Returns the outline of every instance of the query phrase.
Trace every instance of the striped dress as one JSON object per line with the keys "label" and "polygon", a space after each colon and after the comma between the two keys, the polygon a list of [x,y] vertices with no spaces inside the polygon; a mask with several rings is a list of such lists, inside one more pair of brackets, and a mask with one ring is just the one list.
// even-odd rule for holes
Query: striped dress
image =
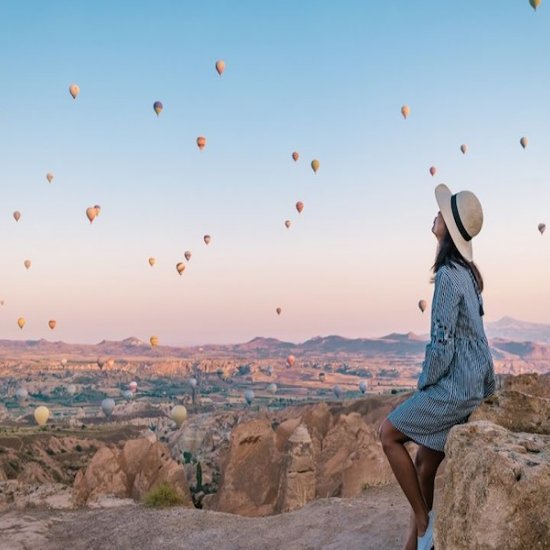
{"label": "striped dress", "polygon": [[425,358],[416,391],[410,398],[399,405],[387,417],[394,427],[417,443],[434,450],[443,451],[449,430],[455,425],[466,422],[472,411],[495,390],[494,367],[483,325],[483,303],[472,273],[467,267],[454,263],[440,266],[436,274],[431,314],[431,341],[426,347]]}

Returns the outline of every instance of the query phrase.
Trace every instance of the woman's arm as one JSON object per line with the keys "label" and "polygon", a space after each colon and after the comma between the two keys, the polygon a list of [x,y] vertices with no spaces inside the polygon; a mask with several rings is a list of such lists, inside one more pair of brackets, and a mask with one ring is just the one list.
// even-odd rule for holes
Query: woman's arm
{"label": "woman's arm", "polygon": [[431,342],[426,346],[426,354],[421,375],[418,381],[418,389],[420,390],[434,384],[446,375],[453,357],[455,348],[454,337],[460,302],[462,298],[462,294],[453,281],[448,271],[450,267],[444,266],[439,269],[436,275],[434,294],[432,306]]}

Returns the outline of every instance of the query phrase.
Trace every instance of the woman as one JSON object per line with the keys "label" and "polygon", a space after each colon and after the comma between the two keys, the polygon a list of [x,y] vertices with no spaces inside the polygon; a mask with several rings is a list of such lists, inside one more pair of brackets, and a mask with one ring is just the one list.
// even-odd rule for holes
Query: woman
{"label": "woman", "polygon": [[[388,415],[380,429],[381,442],[391,467],[413,510],[410,533],[405,545],[405,550],[429,550],[432,546],[433,526],[435,517],[432,511],[435,475],[444,456],[444,447],[448,433],[452,426],[466,422],[470,414],[483,400],[494,392],[494,368],[483,324],[482,277],[473,260],[471,239],[480,232],[483,221],[482,208],[476,196],[467,190],[454,194],[442,183],[434,190],[440,210],[431,229],[438,241],[436,259],[433,268],[435,285],[431,316],[431,334],[416,392]],[[414,464],[403,444],[412,440],[419,445]]]}

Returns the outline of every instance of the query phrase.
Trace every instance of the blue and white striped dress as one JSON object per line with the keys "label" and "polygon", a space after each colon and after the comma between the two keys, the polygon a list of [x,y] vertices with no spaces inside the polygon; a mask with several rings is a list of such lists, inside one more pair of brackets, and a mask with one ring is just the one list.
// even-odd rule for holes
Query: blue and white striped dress
{"label": "blue and white striped dress", "polygon": [[470,414],[483,400],[494,392],[495,384],[493,363],[483,325],[482,314],[483,303],[471,272],[467,267],[454,263],[440,266],[436,274],[431,314],[431,339],[426,348],[425,359],[422,365],[423,369],[417,384],[418,390],[408,399],[395,408],[387,417],[394,427],[417,443],[435,450],[443,451],[449,430],[455,425],[466,422]]}

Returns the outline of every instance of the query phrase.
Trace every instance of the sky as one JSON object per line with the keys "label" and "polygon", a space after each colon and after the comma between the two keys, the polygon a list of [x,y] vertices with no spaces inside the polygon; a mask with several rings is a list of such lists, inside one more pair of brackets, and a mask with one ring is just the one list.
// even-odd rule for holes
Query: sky
{"label": "sky", "polygon": [[[535,13],[527,0],[475,1],[252,1],[25,1],[0,3],[0,149],[1,153],[0,218],[0,300],[0,337],[94,343],[104,339],[159,336],[160,344],[234,343],[265,335],[295,342],[320,335],[370,337],[395,332],[429,333],[429,308],[423,315],[416,305],[422,297],[430,304],[434,289],[430,281],[436,241],[430,230],[437,211],[433,188],[441,182],[455,191],[469,189],[479,197],[484,209],[484,228],[474,240],[474,257],[485,279],[485,322],[507,315],[534,322],[549,322],[550,233],[540,236],[537,223],[550,223],[550,71],[550,3],[545,0]],[[90,225],[85,215],[86,207],[101,204],[101,215]],[[181,277],[175,269],[186,249],[193,255]],[[67,90],[73,81],[81,87],[76,101]],[[214,68],[219,58],[227,64],[221,78]],[[164,111],[157,118],[152,103],[162,100]],[[202,152],[195,145],[200,134],[208,140]],[[399,112],[405,103],[411,108],[407,121]],[[321,162],[316,175],[309,165],[313,158]],[[300,216],[294,208],[299,199],[306,205]],[[530,140],[525,151],[518,142],[523,135]],[[27,321],[22,332],[16,324],[19,316]],[[48,319],[57,320],[55,333],[48,328]],[[22,212],[19,223],[11,217],[14,210]],[[466,156],[459,151],[462,142],[469,146]],[[47,171],[56,176],[50,185],[45,178]],[[213,237],[208,247],[202,239],[206,233]]]}

